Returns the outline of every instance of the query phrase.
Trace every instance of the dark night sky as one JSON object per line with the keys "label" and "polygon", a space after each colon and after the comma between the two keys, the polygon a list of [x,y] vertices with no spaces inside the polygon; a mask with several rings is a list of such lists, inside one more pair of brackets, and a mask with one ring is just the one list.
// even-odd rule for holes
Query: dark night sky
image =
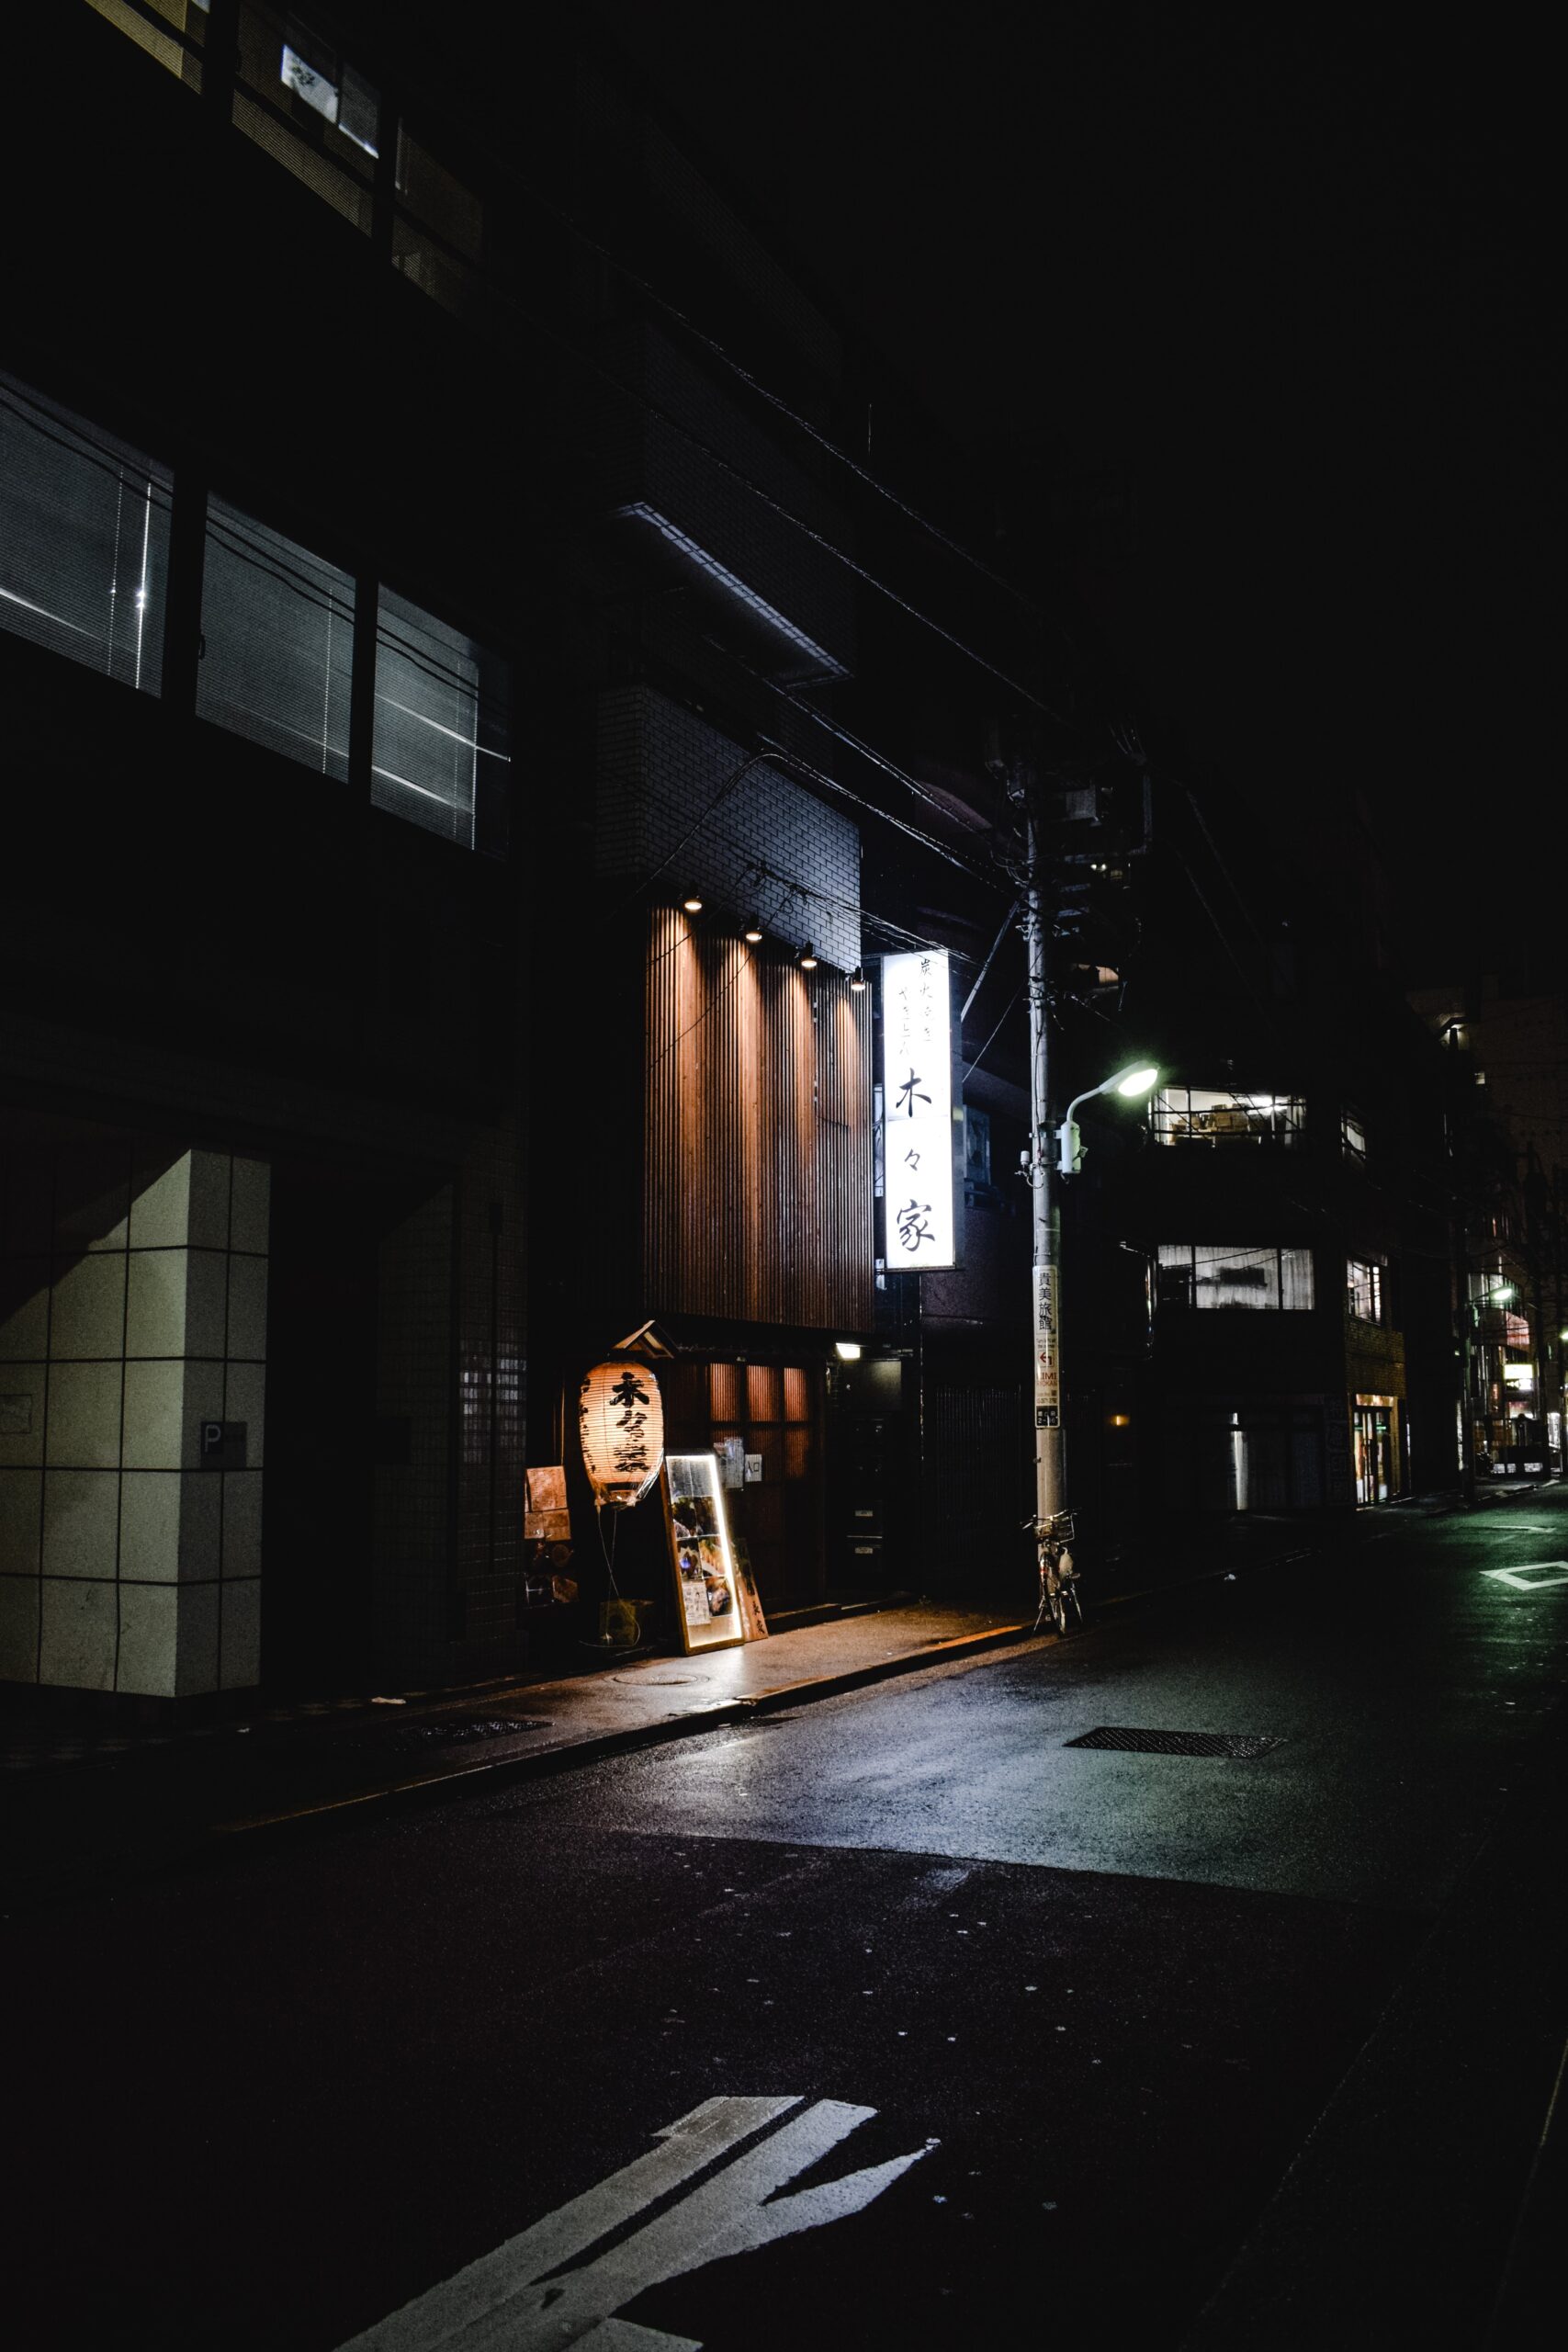
{"label": "dark night sky", "polygon": [[1360,783],[1382,820],[1417,962],[1470,931],[1494,946],[1540,931],[1556,904],[1548,835],[1557,755],[1548,682],[1561,621],[1560,339],[1545,74],[1500,31],[1473,41],[1373,11],[1284,22],[1280,12],[1167,11],[1147,20],[1089,5],[1043,9],[987,0],[940,15],[804,2],[776,15],[594,0],[594,13],[780,238],[965,441],[1027,449],[1046,468],[1121,469],[1136,488],[1144,674],[1200,768],[1267,798],[1331,775]]}

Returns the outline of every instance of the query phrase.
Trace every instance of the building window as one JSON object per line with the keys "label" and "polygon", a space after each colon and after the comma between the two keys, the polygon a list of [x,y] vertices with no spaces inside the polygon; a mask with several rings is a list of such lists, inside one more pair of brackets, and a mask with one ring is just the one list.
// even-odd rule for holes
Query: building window
{"label": "building window", "polygon": [[232,113],[233,125],[366,234],[372,225],[374,162],[379,148],[381,103],[378,90],[335,51],[293,17],[251,0],[243,0],[239,12],[239,62]]}
{"label": "building window", "polygon": [[91,8],[187,86],[198,92],[201,85],[201,51],[205,38],[209,0],[87,0]]}
{"label": "building window", "polygon": [[351,575],[215,498],[209,503],[202,604],[203,655],[197,671],[197,715],[328,775],[345,779],[348,770],[349,712],[355,591]]}
{"label": "building window", "polygon": [[1380,1261],[1348,1261],[1348,1312],[1356,1320],[1379,1325],[1385,1323],[1387,1304],[1387,1271]]}
{"label": "building window", "polygon": [[506,665],[467,636],[385,589],[378,605],[371,790],[374,805],[461,844],[500,854],[504,851],[510,758],[510,685]]}
{"label": "building window", "polygon": [[149,458],[0,373],[0,628],[141,690],[160,693],[171,475]]}
{"label": "building window", "polygon": [[1246,1144],[1290,1147],[1297,1142],[1305,1122],[1303,1098],[1193,1088],[1177,1088],[1156,1093],[1151,1103],[1151,1120],[1155,1139],[1159,1144]]}
{"label": "building window", "polygon": [[990,1189],[992,1182],[990,1114],[965,1102],[963,1109],[964,1137],[964,1173],[967,1185]]}
{"label": "building window", "polygon": [[479,269],[485,240],[485,208],[481,197],[447,168],[430,149],[400,123],[397,139],[392,244],[392,264],[409,281],[457,316],[482,325],[488,316],[491,299]]}
{"label": "building window", "polygon": [[1298,1311],[1311,1309],[1315,1303],[1311,1250],[1276,1247],[1224,1247],[1208,1244],[1160,1244],[1158,1254],[1158,1298],[1162,1307],[1231,1308]]}
{"label": "building window", "polygon": [[1341,1119],[1342,1141],[1345,1157],[1364,1166],[1367,1153],[1365,1130],[1358,1115],[1348,1108],[1342,1111]]}

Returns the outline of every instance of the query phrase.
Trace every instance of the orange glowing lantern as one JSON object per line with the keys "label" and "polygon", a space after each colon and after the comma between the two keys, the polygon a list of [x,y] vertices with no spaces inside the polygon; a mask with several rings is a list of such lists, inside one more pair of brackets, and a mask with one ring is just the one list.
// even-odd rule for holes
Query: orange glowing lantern
{"label": "orange glowing lantern", "polygon": [[581,1386],[579,1410],[581,1448],[596,1509],[628,1509],[637,1503],[658,1477],[663,1457],[662,1407],[657,1380],[646,1365],[623,1358],[601,1363],[587,1374]]}

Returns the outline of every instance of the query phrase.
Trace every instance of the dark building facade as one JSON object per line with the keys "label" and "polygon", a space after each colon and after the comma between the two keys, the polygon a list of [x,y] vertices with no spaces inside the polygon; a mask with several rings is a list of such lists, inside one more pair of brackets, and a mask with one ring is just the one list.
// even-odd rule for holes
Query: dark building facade
{"label": "dark building facade", "polygon": [[[448,128],[365,13],[341,50],[265,7],[69,7],[29,23],[32,87],[71,88],[74,137],[30,158],[32,228],[11,276],[5,350],[1,643],[10,726],[3,1031],[5,1201],[4,1674],[19,1682],[174,1700],[253,1688],[325,1689],[473,1666],[512,1640],[519,1542],[504,1498],[522,1470],[524,966],[513,808],[513,681],[526,594],[503,539],[452,531],[450,516],[530,503],[509,467],[512,374],[503,343],[475,330],[487,231],[484,192],[439,159]],[[81,228],[132,202],[167,232],[155,269]]]}
{"label": "dark building facade", "polygon": [[[1069,1476],[1089,1527],[1125,1537],[1172,1510],[1348,1507],[1434,1482],[1452,1353],[1418,1025],[1375,1010],[1334,924],[1303,914],[1298,937],[1333,942],[1291,981],[1278,956],[1236,993],[1234,944],[1191,949],[1190,877],[1151,852],[1165,802],[1085,628],[988,561],[984,488],[618,68],[530,25],[461,48],[423,7],[355,3],[302,16],[243,0],[77,0],[28,19],[26,86],[73,91],[72,144],[23,141],[28,231],[16,242],[0,372],[0,669],[9,708],[0,1069],[0,1679],[163,1703],[457,1681],[508,1669],[586,1631],[606,1580],[574,1437],[579,1383],[608,1351],[633,1347],[659,1377],[670,1447],[749,1466],[729,1498],[773,1614],[915,1588],[1028,1596],[1030,1250],[1021,775],[1051,800],[1052,1012],[1062,1095],[1149,1051],[1166,1073],[1149,1120],[1100,1127],[1066,1206]],[[879,961],[902,951],[942,959],[951,999],[956,1262],[925,1271],[890,1238]],[[525,1471],[566,1469],[581,1602],[563,1601],[525,1530]],[[634,1512],[621,1581],[672,1607],[660,1524]],[[155,268],[81,226],[117,219],[130,192],[161,232]]]}

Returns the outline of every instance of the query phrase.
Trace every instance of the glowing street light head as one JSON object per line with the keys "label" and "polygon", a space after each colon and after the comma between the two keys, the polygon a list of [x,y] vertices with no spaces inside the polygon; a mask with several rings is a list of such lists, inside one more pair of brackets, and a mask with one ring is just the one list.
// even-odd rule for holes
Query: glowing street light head
{"label": "glowing street light head", "polygon": [[1145,1094],[1151,1091],[1157,1083],[1160,1073],[1156,1066],[1137,1065],[1121,1073],[1109,1083],[1120,1096],[1130,1098]]}

